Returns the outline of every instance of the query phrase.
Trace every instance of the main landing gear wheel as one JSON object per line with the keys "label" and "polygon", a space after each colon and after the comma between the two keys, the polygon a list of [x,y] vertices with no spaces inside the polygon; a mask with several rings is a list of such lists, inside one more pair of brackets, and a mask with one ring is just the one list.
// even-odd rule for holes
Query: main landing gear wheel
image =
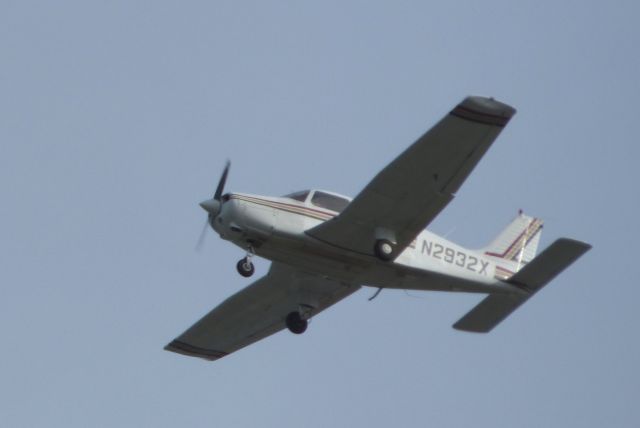
{"label": "main landing gear wheel", "polygon": [[374,248],[374,252],[376,256],[380,259],[384,261],[389,261],[393,260],[394,252],[394,244],[388,240],[384,239],[381,239],[376,241]]}
{"label": "main landing gear wheel", "polygon": [[244,277],[249,277],[253,275],[255,271],[255,269],[253,263],[246,257],[240,260],[239,260],[236,266],[238,273]]}
{"label": "main landing gear wheel", "polygon": [[294,334],[301,334],[305,332],[307,328],[308,324],[307,320],[301,318],[299,312],[292,312],[287,315],[285,320],[287,328]]}

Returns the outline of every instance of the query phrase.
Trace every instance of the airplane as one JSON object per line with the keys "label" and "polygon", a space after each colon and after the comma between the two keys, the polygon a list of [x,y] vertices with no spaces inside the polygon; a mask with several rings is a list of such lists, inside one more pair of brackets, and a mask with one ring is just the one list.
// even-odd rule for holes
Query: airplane
{"label": "airplane", "polygon": [[251,258],[258,256],[273,261],[267,274],[224,301],[164,348],[169,351],[214,361],[286,328],[297,335],[305,332],[310,318],[365,286],[378,288],[375,295],[384,289],[485,293],[486,297],[452,326],[457,330],[480,333],[489,332],[560,273],[590,249],[592,245],[562,237],[536,256],[544,222],[520,212],[488,246],[476,250],[464,248],[425,229],[453,198],[466,178],[516,112],[515,108],[491,98],[470,95],[388,165],[353,199],[325,190],[305,190],[279,197],[271,197],[241,193],[223,193],[231,163],[226,164],[213,197],[199,204],[207,213],[207,224],[222,238],[242,248],[247,253],[235,266],[240,275],[248,278],[256,271]]}

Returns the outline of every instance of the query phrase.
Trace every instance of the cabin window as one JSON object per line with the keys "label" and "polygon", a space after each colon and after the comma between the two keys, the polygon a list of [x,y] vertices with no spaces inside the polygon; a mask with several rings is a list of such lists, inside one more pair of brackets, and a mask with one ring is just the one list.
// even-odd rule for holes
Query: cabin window
{"label": "cabin window", "polygon": [[309,195],[310,191],[306,190],[305,191],[301,191],[286,195],[285,197],[299,201],[304,203]]}
{"label": "cabin window", "polygon": [[318,191],[316,191],[313,196],[311,200],[312,204],[316,206],[337,212],[342,212],[350,202],[347,199],[333,195]]}

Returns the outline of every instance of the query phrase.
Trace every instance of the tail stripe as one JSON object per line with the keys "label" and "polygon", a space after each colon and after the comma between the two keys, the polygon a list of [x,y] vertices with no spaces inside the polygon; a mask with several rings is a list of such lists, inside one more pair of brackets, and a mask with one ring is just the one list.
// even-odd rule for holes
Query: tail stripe
{"label": "tail stripe", "polygon": [[542,228],[542,220],[535,218],[533,220],[521,233],[502,254],[491,252],[485,252],[486,255],[517,261],[518,255],[521,250],[526,247],[527,243],[531,241]]}
{"label": "tail stripe", "polygon": [[505,280],[509,278],[513,275],[514,275],[514,272],[501,266],[496,265],[494,277],[497,279],[501,280]]}

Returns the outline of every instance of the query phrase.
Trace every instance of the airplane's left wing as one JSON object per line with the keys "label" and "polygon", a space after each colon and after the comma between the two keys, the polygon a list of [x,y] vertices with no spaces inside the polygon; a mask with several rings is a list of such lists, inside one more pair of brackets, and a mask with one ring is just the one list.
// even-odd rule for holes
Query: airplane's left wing
{"label": "airplane's left wing", "polygon": [[512,107],[489,98],[475,97],[466,98],[439,122],[380,172],[338,216],[306,232],[310,236],[338,247],[364,254],[373,254],[375,240],[392,236],[389,240],[396,243],[395,255],[399,254],[437,215],[449,202],[480,159],[516,112]]}
{"label": "airplane's left wing", "polygon": [[310,311],[308,315],[313,316],[359,289],[358,285],[347,284],[324,278],[278,263],[274,262],[268,274],[224,301],[164,348],[167,350],[210,360],[215,360],[260,340],[285,328],[285,318],[290,312],[299,310],[300,306]]}

